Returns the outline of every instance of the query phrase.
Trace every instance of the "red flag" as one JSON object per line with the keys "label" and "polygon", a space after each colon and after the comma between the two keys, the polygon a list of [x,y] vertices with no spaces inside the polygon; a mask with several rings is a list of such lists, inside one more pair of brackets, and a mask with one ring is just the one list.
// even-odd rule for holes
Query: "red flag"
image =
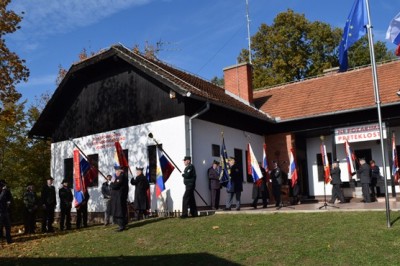
{"label": "red flag", "polygon": [[298,179],[298,175],[296,165],[294,158],[294,154],[293,149],[292,147],[290,150],[290,155],[289,162],[290,160],[289,169],[289,175],[291,179],[291,182],[292,188],[294,187]]}
{"label": "red flag", "polygon": [[329,183],[331,180],[330,173],[330,169],[329,162],[326,150],[326,146],[323,144],[321,144],[321,151],[322,161],[324,169],[324,171],[325,183]]}
{"label": "red flag", "polygon": [[115,142],[116,152],[116,158],[117,156],[119,166],[124,168],[128,168],[129,166],[128,161],[125,155],[119,142]]}

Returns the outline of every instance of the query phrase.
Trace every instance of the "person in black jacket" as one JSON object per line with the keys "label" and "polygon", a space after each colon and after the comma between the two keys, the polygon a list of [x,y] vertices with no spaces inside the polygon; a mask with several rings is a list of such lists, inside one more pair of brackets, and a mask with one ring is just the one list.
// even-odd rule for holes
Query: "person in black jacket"
{"label": "person in black jacket", "polygon": [[3,236],[3,228],[5,228],[6,240],[8,244],[9,244],[13,243],[11,235],[11,225],[9,207],[11,201],[10,197],[11,193],[10,193],[6,183],[4,180],[0,180],[0,241]]}
{"label": "person in black jacket", "polygon": [[127,213],[127,192],[129,189],[128,184],[129,186],[128,179],[123,168],[117,166],[115,167],[116,173],[112,180],[111,185],[111,214],[113,217],[114,222],[118,224],[117,232],[121,232],[125,229],[126,225]]}
{"label": "person in black jacket", "polygon": [[238,167],[235,163],[235,158],[233,157],[229,157],[228,162],[230,166],[230,179],[228,183],[227,190],[228,195],[227,197],[226,206],[224,210],[228,211],[231,210],[231,206],[233,201],[233,197],[236,196],[236,210],[239,211],[240,209],[241,192],[243,191],[243,180],[242,176]]}
{"label": "person in black jacket", "polygon": [[184,162],[185,168],[183,173],[182,176],[184,179],[185,188],[185,192],[183,196],[182,207],[182,214],[181,218],[188,218],[188,208],[190,208],[190,212],[192,217],[196,217],[198,216],[194,193],[195,189],[196,181],[196,172],[195,168],[191,162],[191,157],[189,156],[185,156],[183,160]]}
{"label": "person in black jacket", "polygon": [[71,228],[71,210],[73,198],[73,195],[71,190],[68,186],[68,181],[69,180],[65,179],[62,182],[62,186],[59,190],[60,208],[61,213],[60,214],[60,230],[64,230],[65,227],[69,231]]}
{"label": "person in black jacket", "polygon": [[43,186],[41,193],[41,198],[43,209],[44,209],[42,225],[42,233],[51,232],[49,233],[54,232],[53,224],[54,220],[54,212],[56,205],[56,192],[55,188],[53,184],[54,179],[52,177],[48,177],[46,181],[48,183],[47,184]]}
{"label": "person in black jacket", "polygon": [[109,224],[112,222],[111,209],[111,181],[112,177],[111,175],[107,175],[106,178],[106,183],[105,181],[102,185],[102,189],[101,189],[104,200],[105,207],[104,218],[104,224],[105,226]]}
{"label": "person in black jacket", "polygon": [[77,229],[81,228],[81,226],[86,227],[88,226],[88,203],[90,196],[87,189],[86,189],[84,193],[84,198],[82,202],[76,208],[77,213],[76,226]]}
{"label": "person in black jacket", "polygon": [[336,198],[341,201],[339,202],[341,203],[345,203],[344,195],[343,194],[340,186],[341,186],[342,183],[341,178],[341,171],[338,162],[333,162],[331,171],[330,172],[332,180],[331,179],[332,189],[332,196],[330,201],[328,202],[333,204],[335,202]]}
{"label": "person in black jacket", "polygon": [[35,233],[36,221],[36,213],[38,206],[38,202],[36,194],[34,190],[34,185],[30,183],[27,187],[26,191],[23,196],[24,206],[24,210],[23,214],[24,218],[24,233],[27,234],[33,234]]}
{"label": "person in black jacket", "polygon": [[136,178],[132,178],[130,182],[131,184],[135,186],[135,191],[134,206],[135,210],[137,213],[138,220],[140,220],[149,208],[149,203],[147,197],[147,191],[149,188],[149,183],[147,179],[143,174],[143,168],[139,167],[136,167]]}
{"label": "person in black jacket", "polygon": [[370,177],[371,172],[370,167],[366,162],[365,159],[360,159],[360,167],[357,172],[358,177],[360,180],[362,188],[363,199],[362,202],[369,203],[371,202],[370,191],[371,175]]}
{"label": "person in black jacket", "polygon": [[278,165],[279,164],[275,161],[273,161],[273,169],[270,174],[270,177],[272,181],[272,189],[275,201],[275,206],[278,207],[280,206],[281,202],[281,188],[283,181],[282,172]]}
{"label": "person in black jacket", "polygon": [[377,186],[378,181],[380,178],[381,177],[379,168],[374,160],[371,160],[370,162],[371,174],[371,182],[370,186],[372,197],[372,201],[376,201],[380,193],[380,189],[379,186]]}
{"label": "person in black jacket", "polygon": [[219,208],[220,194],[221,186],[220,181],[219,179],[221,170],[219,166],[219,162],[215,160],[214,160],[212,165],[208,170],[209,187],[211,196],[211,207],[214,211],[215,210]]}

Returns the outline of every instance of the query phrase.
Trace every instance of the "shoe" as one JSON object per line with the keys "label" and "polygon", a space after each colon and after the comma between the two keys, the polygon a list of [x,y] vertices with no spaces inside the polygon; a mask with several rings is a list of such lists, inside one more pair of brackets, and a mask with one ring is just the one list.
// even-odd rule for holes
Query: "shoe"
{"label": "shoe", "polygon": [[13,240],[9,240],[8,242],[7,240],[7,244],[13,244],[15,242]]}
{"label": "shoe", "polygon": [[267,205],[263,205],[263,208],[267,208]]}
{"label": "shoe", "polygon": [[225,208],[222,210],[227,211],[231,211],[231,208]]}
{"label": "shoe", "polygon": [[329,202],[327,203],[334,204],[334,201],[330,200],[331,201],[327,201]]}
{"label": "shoe", "polygon": [[125,229],[124,228],[120,228],[115,231],[117,232],[121,232]]}
{"label": "shoe", "polygon": [[236,211],[240,211],[240,208],[236,208]]}
{"label": "shoe", "polygon": [[179,217],[182,219],[185,219],[190,217],[187,215],[183,215]]}

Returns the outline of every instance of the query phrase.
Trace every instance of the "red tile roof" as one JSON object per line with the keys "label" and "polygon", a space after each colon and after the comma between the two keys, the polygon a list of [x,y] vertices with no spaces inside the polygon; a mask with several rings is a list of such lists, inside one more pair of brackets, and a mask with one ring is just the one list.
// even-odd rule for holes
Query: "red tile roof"
{"label": "red tile roof", "polygon": [[[293,83],[281,85],[276,87],[255,91],[254,96],[255,105],[261,110],[276,118],[280,118],[282,121],[287,120],[298,119],[360,109],[375,107],[374,89],[372,79],[372,72],[371,67],[367,67],[342,73],[332,73],[315,78]],[[382,106],[395,103],[400,103],[400,98],[395,94],[400,88],[400,60],[377,66],[378,81],[381,101]]]}

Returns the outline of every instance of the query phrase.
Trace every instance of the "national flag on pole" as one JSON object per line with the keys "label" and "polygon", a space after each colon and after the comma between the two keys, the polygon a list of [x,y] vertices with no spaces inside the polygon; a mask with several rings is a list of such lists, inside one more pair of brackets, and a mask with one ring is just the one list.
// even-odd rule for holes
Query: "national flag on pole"
{"label": "national flag on pole", "polygon": [[341,42],[339,46],[339,57],[340,71],[346,71],[348,67],[348,49],[366,33],[366,25],[368,24],[368,20],[365,0],[355,0],[345,25]]}
{"label": "national flag on pole", "polygon": [[399,179],[398,164],[398,160],[396,147],[395,138],[395,134],[393,131],[392,138],[392,158],[393,162],[392,169],[392,174],[394,178],[396,184],[397,182],[398,184]]}
{"label": "national flag on pole", "polygon": [[156,192],[156,197],[159,197],[164,190],[165,190],[165,186],[164,179],[160,162],[160,152],[157,146],[156,148],[156,182],[155,186]]}
{"label": "national flag on pole", "polygon": [[294,187],[298,179],[298,175],[296,165],[294,158],[294,155],[293,148],[290,149],[289,160],[289,176],[291,179],[291,184],[292,188]]}
{"label": "national flag on pole", "polygon": [[160,166],[162,171],[163,177],[163,182],[165,183],[168,179],[175,168],[165,155],[163,151],[159,150],[160,154],[159,153]]}
{"label": "national flag on pole", "polygon": [[267,148],[266,144],[263,144],[263,165],[262,165],[266,172],[270,171],[269,170],[268,166],[267,153],[266,148]]}
{"label": "national flag on pole", "polygon": [[229,179],[229,175],[230,167],[228,163],[228,159],[224,138],[222,138],[222,143],[220,153],[220,165],[221,169],[220,178],[220,183],[224,186],[228,183]]}
{"label": "national flag on pole", "polygon": [[[151,201],[150,194],[150,186],[149,186],[146,191],[147,204],[148,202],[147,206],[150,206]],[[151,179],[150,170],[149,164],[146,168],[146,170],[145,175],[149,183],[150,183]]]}
{"label": "national flag on pole", "polygon": [[83,202],[87,188],[88,184],[93,181],[94,177],[97,176],[97,169],[91,165],[79,151],[80,150],[74,150],[73,158],[74,166],[74,206],[77,207]]}
{"label": "national flag on pole", "polygon": [[356,173],[355,162],[355,155],[352,150],[347,140],[345,142],[345,149],[346,157],[348,168],[348,172],[350,177],[352,176]]}
{"label": "national flag on pole", "polygon": [[326,148],[327,147],[323,144],[321,144],[321,152],[322,160],[324,171],[325,183],[329,183],[331,181],[330,172],[330,167],[328,158]]}
{"label": "national flag on pole", "polygon": [[390,41],[394,44],[397,45],[397,48],[395,52],[396,56],[400,56],[400,13],[398,13],[390,23],[386,35],[386,39]]}
{"label": "national flag on pole", "polygon": [[128,168],[129,166],[128,161],[125,155],[119,142],[115,142],[115,146],[116,150],[114,157],[114,166],[116,167],[120,166],[118,167]]}
{"label": "national flag on pole", "polygon": [[263,177],[260,167],[260,166],[257,160],[251,147],[250,142],[248,145],[248,154],[247,158],[248,168],[248,174],[251,175],[252,175],[254,184],[255,183],[258,183]]}

